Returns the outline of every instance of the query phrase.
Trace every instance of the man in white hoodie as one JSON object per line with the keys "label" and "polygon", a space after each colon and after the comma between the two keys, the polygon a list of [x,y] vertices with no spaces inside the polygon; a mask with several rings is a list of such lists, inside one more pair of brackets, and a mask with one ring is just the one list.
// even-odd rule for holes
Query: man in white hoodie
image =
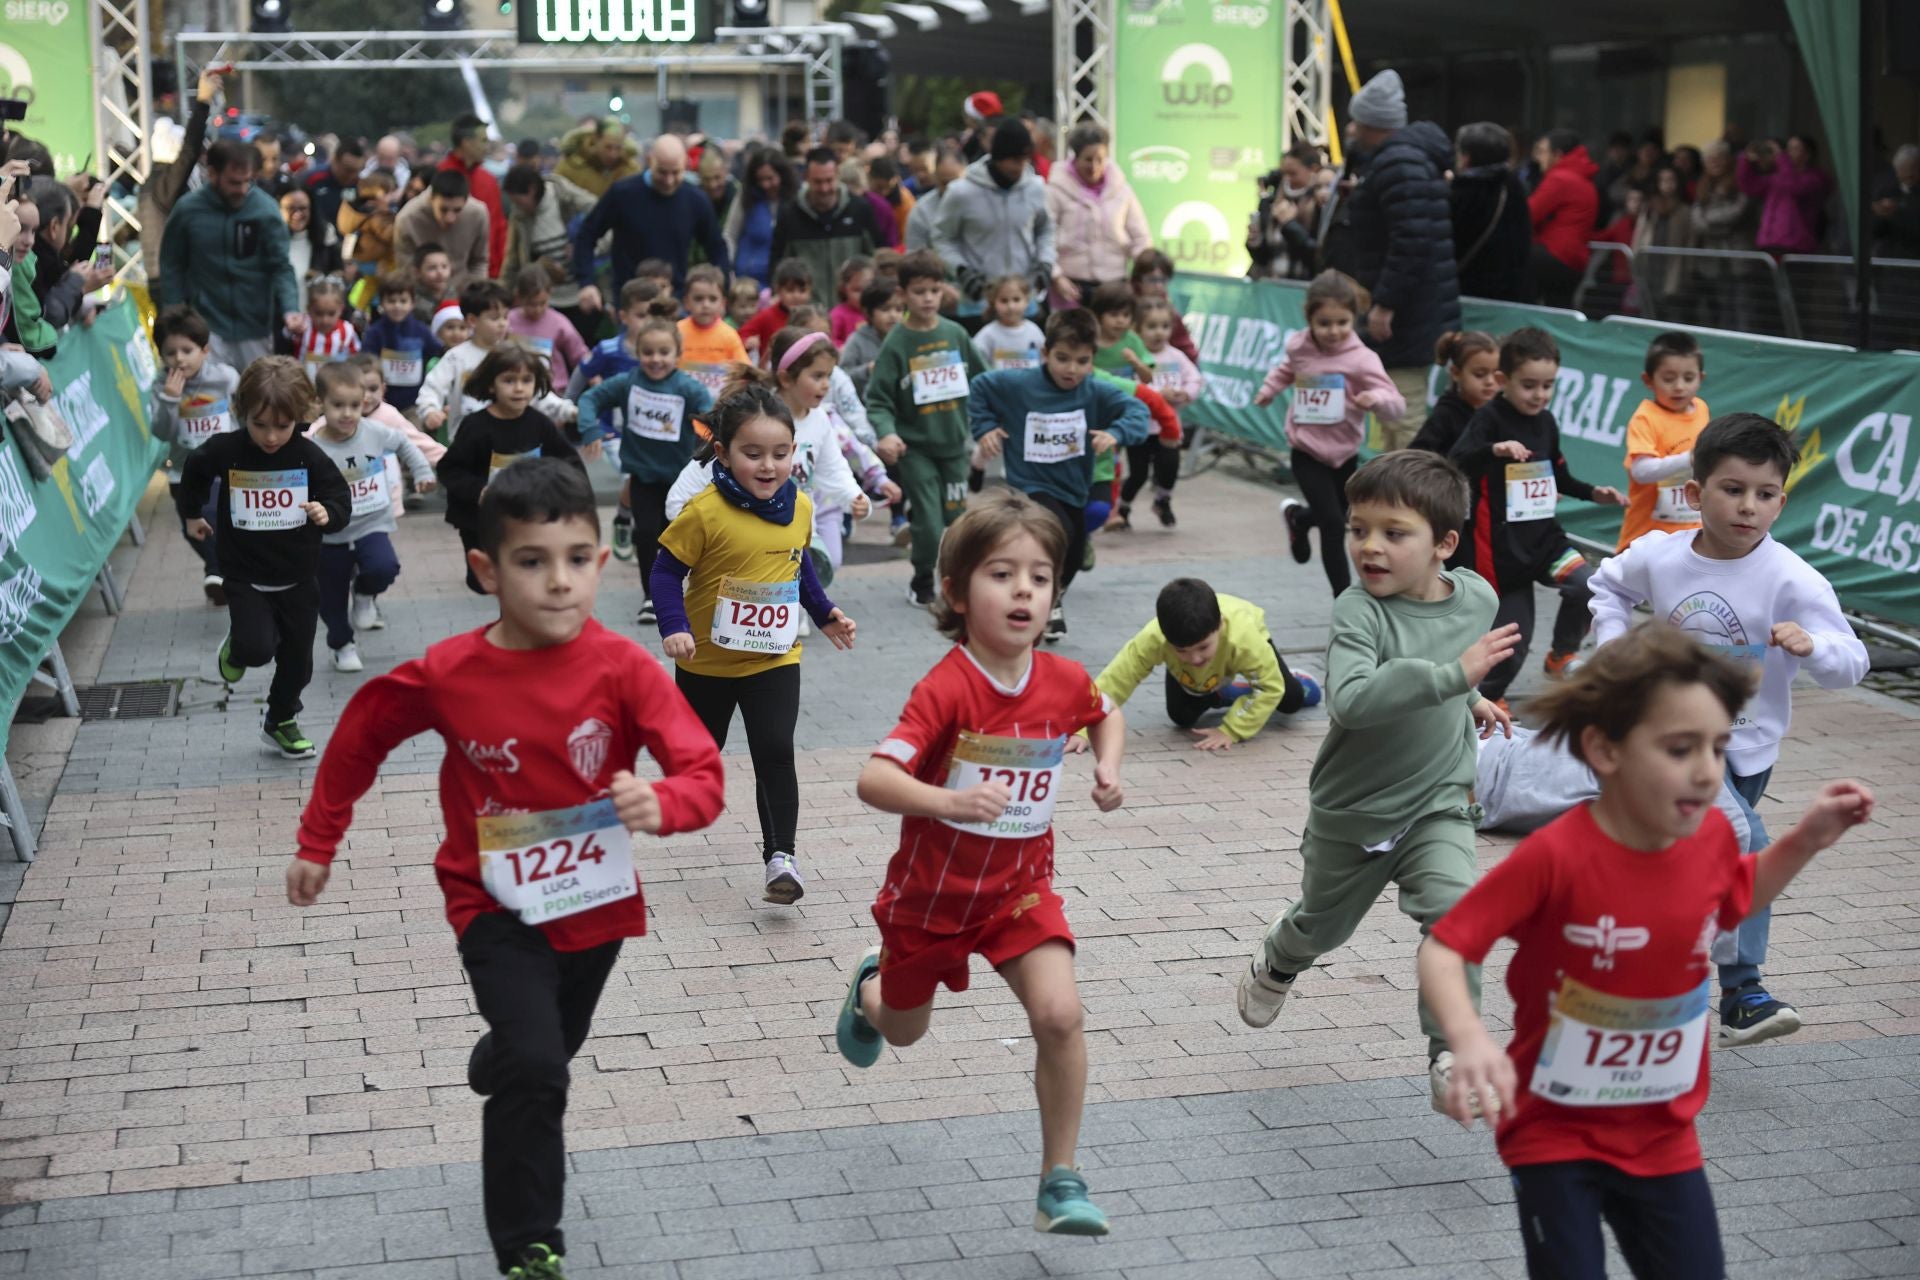
{"label": "man in white hoodie", "polygon": [[1004,275],[1018,275],[1033,281],[1035,296],[1057,283],[1056,228],[1046,203],[1045,186],[1032,169],[1033,143],[1024,124],[1011,119],[996,126],[989,155],[973,162],[943,196],[933,227],[933,248],[955,275],[961,293],[958,315],[976,329],[985,309],[983,297],[987,283]]}

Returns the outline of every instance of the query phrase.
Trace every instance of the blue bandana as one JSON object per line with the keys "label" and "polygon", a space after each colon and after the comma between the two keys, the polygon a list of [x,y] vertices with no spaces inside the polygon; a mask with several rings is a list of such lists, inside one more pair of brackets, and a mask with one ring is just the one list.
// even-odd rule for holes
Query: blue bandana
{"label": "blue bandana", "polygon": [[730,504],[754,514],[770,523],[783,526],[791,524],[795,515],[797,487],[791,477],[770,498],[762,499],[754,496],[746,490],[724,465],[716,461],[712,468],[712,483],[721,496]]}

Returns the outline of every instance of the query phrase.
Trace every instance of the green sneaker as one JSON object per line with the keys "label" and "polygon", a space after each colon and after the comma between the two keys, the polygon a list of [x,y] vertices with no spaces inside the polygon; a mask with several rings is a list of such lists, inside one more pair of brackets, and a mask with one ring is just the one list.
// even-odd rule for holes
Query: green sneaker
{"label": "green sneaker", "polygon": [[246,669],[233,663],[230,656],[231,638],[230,632],[223,640],[217,654],[216,661],[219,675],[224,683],[231,685],[241,681]]}
{"label": "green sneaker", "polygon": [[863,983],[878,972],[881,949],[877,946],[866,950],[858,961],[849,983],[848,992],[837,1020],[836,1038],[839,1051],[852,1064],[861,1068],[872,1067],[881,1054],[883,1039],[862,1014],[860,991]]}
{"label": "green sneaker", "polygon": [[262,737],[268,745],[277,749],[285,759],[308,759],[315,755],[315,744],[300,731],[296,721],[290,719],[278,724],[269,724],[263,720]]}
{"label": "green sneaker", "polygon": [[1042,1233],[1090,1236],[1107,1235],[1110,1229],[1106,1216],[1088,1199],[1086,1182],[1077,1170],[1064,1166],[1056,1166],[1042,1178],[1036,1203],[1035,1230]]}
{"label": "green sneaker", "polygon": [[564,1280],[563,1258],[544,1245],[535,1244],[522,1251],[521,1262],[506,1272],[508,1280]]}

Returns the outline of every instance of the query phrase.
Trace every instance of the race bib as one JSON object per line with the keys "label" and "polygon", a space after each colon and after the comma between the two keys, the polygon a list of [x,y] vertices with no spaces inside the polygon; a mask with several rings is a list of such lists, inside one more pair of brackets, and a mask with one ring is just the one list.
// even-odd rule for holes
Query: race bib
{"label": "race bib", "polygon": [[962,731],[959,735],[948,770],[946,787],[959,792],[989,782],[1005,784],[1013,793],[999,818],[983,823],[946,823],[959,831],[995,838],[1026,839],[1044,834],[1051,826],[1064,755],[1065,738],[1021,738],[980,735]]}
{"label": "race bib", "polygon": [[910,359],[910,372],[913,401],[916,406],[948,401],[964,397],[968,394],[968,382],[965,365],[960,354],[954,351],[945,351]]}
{"label": "race bib", "polygon": [[682,396],[652,392],[634,386],[630,391],[625,420],[625,429],[643,439],[676,444],[680,439],[685,408]]}
{"label": "race bib", "polygon": [[1688,503],[1686,496],[1686,479],[1683,477],[1671,483],[1663,484],[1657,489],[1653,515],[1655,521],[1664,523],[1698,525],[1701,520],[1701,513]]}
{"label": "race bib", "polygon": [[215,396],[202,393],[183,397],[180,407],[177,432],[179,443],[189,449],[195,449],[213,437],[233,428],[227,396]]}
{"label": "race bib", "polygon": [[493,898],[529,925],[545,924],[638,894],[629,833],[618,818],[610,797],[576,807],[543,812],[479,817],[476,824],[482,882]]}
{"label": "race bib", "polygon": [[1343,374],[1301,375],[1295,379],[1293,391],[1292,414],[1294,422],[1305,425],[1323,425],[1343,422],[1346,415],[1347,396],[1344,375]]}
{"label": "race bib", "polygon": [[380,354],[383,376],[388,386],[411,387],[420,385],[424,375],[424,363],[423,348],[415,346],[407,348],[383,348]]}
{"label": "race bib", "polygon": [[686,373],[697,381],[711,393],[717,401],[728,375],[726,364],[690,362],[679,365],[680,371]]}
{"label": "race bib", "polygon": [[1054,463],[1084,456],[1087,451],[1087,426],[1084,411],[1074,410],[1066,413],[1027,413],[1025,428],[1024,456],[1029,463]]}
{"label": "race bib", "polygon": [[234,469],[227,472],[231,523],[236,529],[263,532],[300,528],[309,522],[303,506],[308,500],[308,471],[303,468],[260,472]]}
{"label": "race bib", "polygon": [[1531,1079],[1530,1092],[1562,1105],[1581,1107],[1625,1106],[1664,1102],[1686,1095],[1695,1087],[1704,1054],[1709,1011],[1704,987],[1671,998],[1642,1000],[1607,995],[1566,977],[1551,999],[1550,1021]]}
{"label": "race bib", "polygon": [[716,598],[710,632],[712,643],[725,650],[749,654],[778,655],[788,653],[796,643],[801,612],[797,578],[782,582],[752,582],[730,577],[722,581]]}
{"label": "race bib", "polygon": [[391,507],[387,486],[387,471],[384,458],[375,460],[376,465],[368,467],[363,459],[342,471],[348,483],[352,500],[351,515],[354,520],[375,515]]}
{"label": "race bib", "polygon": [[1509,523],[1527,522],[1553,518],[1558,496],[1551,461],[1534,461],[1509,463],[1506,467],[1507,508],[1506,519]]}
{"label": "race bib", "polygon": [[508,466],[522,458],[540,456],[540,449],[536,448],[526,453],[505,453],[493,452],[490,456],[490,463],[488,477],[488,483]]}
{"label": "race bib", "polygon": [[993,362],[995,369],[1028,369],[1040,367],[1041,362],[1039,356],[1030,350],[1025,353],[1001,350],[994,353]]}

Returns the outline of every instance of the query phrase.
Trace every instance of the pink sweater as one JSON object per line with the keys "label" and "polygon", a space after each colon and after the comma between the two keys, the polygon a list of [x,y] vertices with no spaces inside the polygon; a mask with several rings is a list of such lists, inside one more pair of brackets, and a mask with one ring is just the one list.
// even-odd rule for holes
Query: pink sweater
{"label": "pink sweater", "polygon": [[532,340],[529,344],[550,357],[550,375],[556,388],[564,389],[569,379],[570,370],[585,362],[589,354],[584,342],[570,321],[555,308],[550,305],[537,320],[529,321],[518,307],[509,311],[508,328],[513,335]]}
{"label": "pink sweater", "polygon": [[1387,420],[1398,420],[1406,411],[1406,405],[1376,353],[1351,332],[1343,344],[1331,352],[1320,350],[1309,330],[1301,330],[1287,340],[1285,357],[1265,378],[1259,396],[1269,400],[1304,376],[1342,375],[1345,379],[1344,414],[1340,421],[1325,424],[1296,422],[1290,405],[1285,431],[1290,444],[1330,466],[1340,467],[1356,455],[1364,436],[1364,422],[1368,410],[1355,402],[1356,395],[1371,391],[1377,398],[1371,410]]}

